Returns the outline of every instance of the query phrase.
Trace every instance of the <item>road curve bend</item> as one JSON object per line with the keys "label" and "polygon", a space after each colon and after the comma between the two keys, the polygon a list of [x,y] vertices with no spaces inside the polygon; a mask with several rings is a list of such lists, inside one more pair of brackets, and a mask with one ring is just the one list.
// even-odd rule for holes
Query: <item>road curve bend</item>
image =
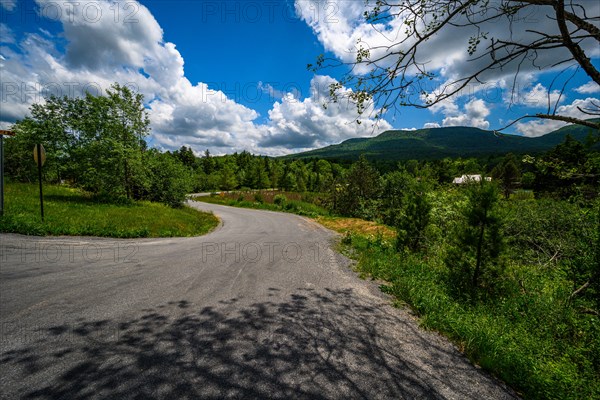
{"label": "road curve bend", "polygon": [[361,280],[349,269],[350,262],[332,249],[334,234],[308,219],[289,214],[227,207],[190,201],[190,206],[214,212],[221,220],[220,226],[207,236],[188,238],[128,240],[65,237],[37,238],[7,234],[0,235],[0,391],[2,399],[116,399],[125,398],[164,399],[221,399],[225,398],[288,399],[515,399],[513,392],[471,364],[453,345],[439,335],[423,331],[407,311],[394,308],[374,283]]}

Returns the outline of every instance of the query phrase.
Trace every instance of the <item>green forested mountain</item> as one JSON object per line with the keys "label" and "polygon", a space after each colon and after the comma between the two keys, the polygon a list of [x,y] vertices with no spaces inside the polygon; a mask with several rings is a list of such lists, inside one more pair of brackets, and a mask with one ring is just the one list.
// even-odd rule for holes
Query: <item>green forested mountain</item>
{"label": "green forested mountain", "polygon": [[591,131],[588,127],[571,125],[537,138],[531,138],[513,135],[505,135],[470,127],[452,127],[423,129],[412,131],[392,130],[384,132],[377,136],[371,137],[349,139],[339,144],[291,155],[285,157],[297,159],[317,157],[335,159],[356,159],[362,154],[371,159],[387,160],[436,159],[448,157],[474,157],[510,153],[533,153],[546,151],[564,141],[565,136],[569,134],[579,141],[584,142]]}

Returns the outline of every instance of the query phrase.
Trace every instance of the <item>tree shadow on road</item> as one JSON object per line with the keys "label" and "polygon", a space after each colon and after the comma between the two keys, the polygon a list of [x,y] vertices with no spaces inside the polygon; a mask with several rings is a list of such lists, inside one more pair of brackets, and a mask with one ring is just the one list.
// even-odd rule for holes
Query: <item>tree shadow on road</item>
{"label": "tree shadow on road", "polygon": [[146,311],[138,318],[120,321],[99,320],[45,327],[35,339],[20,348],[2,352],[1,357],[5,395],[33,399],[139,398],[144,399],[165,398],[172,399],[271,398],[275,399],[376,398],[388,399],[417,398],[437,399],[452,397],[463,399],[512,398],[511,392],[475,370],[456,350],[417,328],[413,322],[374,302],[358,301],[358,296],[350,290],[317,291],[300,289],[283,302],[262,302],[240,307],[236,298],[212,307],[199,307],[186,301],[172,302]]}

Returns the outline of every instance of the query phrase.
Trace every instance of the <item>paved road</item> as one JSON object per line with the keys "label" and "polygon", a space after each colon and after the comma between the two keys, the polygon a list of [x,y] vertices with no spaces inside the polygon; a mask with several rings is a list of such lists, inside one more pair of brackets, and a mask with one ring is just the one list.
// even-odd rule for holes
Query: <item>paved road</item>
{"label": "paved road", "polygon": [[348,267],[350,262],[330,249],[334,234],[306,219],[288,214],[232,208],[193,202],[193,206],[214,211],[222,220],[221,226],[205,237],[127,241],[85,238],[33,238],[16,235],[0,235],[0,309],[2,332],[0,344],[0,391],[2,398],[52,399],[125,398],[153,399],[292,398],[329,399],[377,398],[384,399],[513,399],[512,393],[471,365],[451,344],[434,334],[421,331],[408,312],[392,308],[373,283],[360,280]]}

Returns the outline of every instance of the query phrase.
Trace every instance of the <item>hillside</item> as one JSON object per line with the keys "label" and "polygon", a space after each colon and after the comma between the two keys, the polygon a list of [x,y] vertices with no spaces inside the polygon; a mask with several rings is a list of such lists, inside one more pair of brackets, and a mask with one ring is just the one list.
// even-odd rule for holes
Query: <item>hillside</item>
{"label": "hillside", "polygon": [[591,129],[586,127],[573,125],[564,127],[541,137],[531,138],[513,135],[504,135],[471,127],[452,127],[423,129],[412,131],[393,130],[384,132],[377,136],[364,138],[353,138],[336,145],[331,145],[320,149],[289,155],[285,158],[299,159],[306,158],[355,159],[362,154],[371,159],[388,160],[429,159],[437,159],[447,157],[474,157],[498,154],[505,154],[511,152],[517,154],[543,152],[562,142],[567,134],[571,134],[577,140],[584,142]]}

